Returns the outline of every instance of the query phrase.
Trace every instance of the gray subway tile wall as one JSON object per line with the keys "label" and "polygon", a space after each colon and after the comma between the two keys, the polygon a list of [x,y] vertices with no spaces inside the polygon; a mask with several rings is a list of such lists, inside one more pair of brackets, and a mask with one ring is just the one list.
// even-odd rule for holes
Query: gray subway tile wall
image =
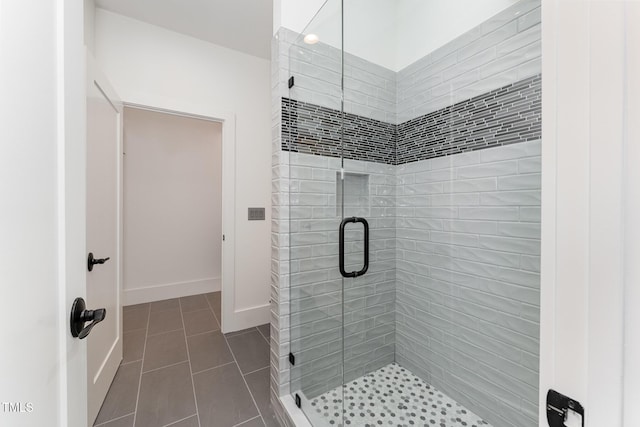
{"label": "gray subway tile wall", "polygon": [[[293,164],[300,165],[298,176],[321,176],[328,185],[316,186],[308,199],[300,199],[301,191],[308,181],[304,179],[290,179],[291,206],[298,208],[290,213],[289,220],[291,233],[289,254],[290,258],[290,285],[289,294],[291,351],[296,355],[296,366],[291,372],[292,389],[301,390],[306,398],[311,399],[341,384],[344,377],[353,379],[393,361],[395,328],[394,323],[395,220],[393,216],[377,214],[371,206],[388,205],[392,215],[393,197],[387,194],[379,195],[378,187],[394,181],[393,169],[376,163],[358,161],[354,172],[367,172],[369,186],[355,185],[349,190],[355,201],[344,206],[346,215],[366,215],[370,226],[370,271],[363,277],[346,280],[344,284],[336,267],[338,263],[337,232],[342,213],[336,210],[337,180],[336,172],[340,167],[340,159],[291,152],[289,160]],[[362,261],[362,231],[354,226],[345,236],[345,263],[349,271],[361,269]],[[300,167],[306,169],[306,173],[301,173]]]}
{"label": "gray subway tile wall", "polygon": [[[344,283],[344,333],[341,295],[342,283],[337,271],[337,210],[336,172],[339,168],[339,140],[332,133],[322,134],[323,152],[313,156],[311,135],[336,116],[330,110],[340,110],[339,51],[319,43],[312,47],[296,44],[297,34],[281,28],[273,42],[273,114],[271,400],[283,425],[291,425],[277,398],[301,389],[311,397],[342,383],[342,375],[351,379],[375,369],[384,361],[396,361],[477,413],[496,427],[534,426],[537,418],[537,393],[539,306],[540,148],[539,134],[540,42],[540,0],[523,0],[398,73],[345,54],[344,111],[363,124],[353,132],[368,131],[344,162],[345,171],[368,176],[368,194],[353,198],[350,212],[372,218],[372,270],[358,281]],[[421,157],[427,138],[416,136],[415,155],[398,160],[401,142],[397,135],[390,162],[389,147],[378,150],[366,142],[388,138],[385,129],[430,116],[422,122],[426,129],[438,114],[506,87],[517,88],[520,82],[526,85],[524,99],[531,111],[523,113],[531,128],[512,126],[494,140],[499,147],[467,152],[438,152],[435,156]],[[304,128],[307,145],[292,151],[291,140],[290,111],[293,102],[301,115],[313,110],[306,127],[298,117],[298,129]],[[354,231],[348,244],[348,259],[357,265],[360,235]],[[296,354],[296,369],[292,370],[287,356],[292,349]],[[289,91],[285,82],[293,73],[297,84]],[[505,115],[511,110],[525,111],[521,105],[505,105]],[[442,129],[433,129],[433,141],[447,140],[436,133]],[[477,121],[479,131],[486,131],[487,122]],[[445,131],[450,131],[451,120],[442,120]],[[350,195],[363,187],[357,184],[348,190]],[[366,146],[376,157],[365,157]],[[470,123],[460,124],[456,130],[463,131]],[[338,342],[345,338],[344,354]],[[481,115],[481,104],[473,111]]]}
{"label": "gray subway tile wall", "polygon": [[[420,184],[399,184],[397,196],[400,201],[408,190],[408,194],[423,193],[422,204],[425,208],[433,205],[434,199],[450,205],[448,217],[421,223],[425,212],[418,206],[397,215],[396,297],[396,360],[497,427],[536,425],[539,339],[538,335],[540,222],[520,219],[520,209],[540,209],[540,170],[520,174],[517,168],[505,168],[502,159],[508,157],[517,164],[518,159],[540,159],[540,140],[487,149],[485,158],[478,156],[475,165],[453,166],[455,155],[448,164],[434,164],[428,160],[396,168],[400,182],[416,182],[423,173],[442,171],[439,179],[449,176],[442,187],[420,189]],[[517,424],[498,409],[507,407],[521,414]],[[498,183],[502,178],[513,184],[507,189],[498,189]],[[427,233],[427,240],[416,237],[417,230]],[[468,180],[469,175],[482,175],[480,179]],[[465,193],[446,192],[457,189]],[[482,172],[469,174],[471,169]]]}
{"label": "gray subway tile wall", "polygon": [[[292,47],[286,50],[287,55],[280,57],[287,70],[286,80],[292,74],[295,78],[295,86],[289,91],[281,92],[281,96],[287,96],[299,101],[340,111],[342,98],[341,88],[342,54],[340,50],[322,43],[308,45],[302,42],[298,34],[282,27],[277,37]],[[344,85],[350,89],[344,93],[344,112],[392,124],[396,124],[396,73],[390,70],[346,52],[344,58]]]}
{"label": "gray subway tile wall", "polygon": [[[371,223],[371,271],[358,280],[346,279],[344,291],[337,270],[337,228],[341,218],[336,211],[336,172],[340,167],[340,159],[290,152],[289,161],[297,166],[296,179],[289,179],[290,198],[297,201],[289,215],[290,241],[289,337],[297,360],[290,377],[292,390],[300,390],[310,399],[341,384],[344,378],[354,379],[396,360],[497,427],[514,425],[494,412],[499,407],[521,412],[521,426],[535,425],[536,389],[537,384],[540,223],[528,213],[540,206],[540,170],[529,168],[519,171],[518,162],[540,166],[540,140],[396,166],[353,160],[345,163],[345,169],[369,174],[367,205],[357,205],[361,212]],[[310,199],[298,199],[306,178],[321,177],[331,185],[316,185]],[[347,244],[347,260],[354,253],[353,264],[358,265],[361,236],[356,233]],[[457,379],[458,369],[470,370],[466,377]],[[349,191],[363,191],[359,185]]]}
{"label": "gray subway tile wall", "polygon": [[[397,77],[397,122],[401,123],[491,91],[539,74],[541,69],[540,60],[540,0],[522,0],[454,40],[398,72]],[[524,16],[528,19],[520,21]]]}

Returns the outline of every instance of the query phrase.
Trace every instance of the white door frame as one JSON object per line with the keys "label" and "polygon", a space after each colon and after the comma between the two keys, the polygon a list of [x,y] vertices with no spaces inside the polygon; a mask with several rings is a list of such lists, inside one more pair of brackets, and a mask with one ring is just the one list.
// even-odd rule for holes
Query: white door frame
{"label": "white door frame", "polygon": [[222,243],[221,302],[221,330],[225,332],[235,330],[234,327],[238,320],[234,309],[235,305],[235,167],[236,163],[235,152],[235,117],[233,113],[217,111],[213,109],[198,107],[190,105],[183,105],[177,109],[172,105],[171,107],[146,105],[128,102],[124,102],[124,106],[134,108],[222,123],[222,234],[225,238]]}
{"label": "white door frame", "polygon": [[640,340],[640,332],[638,328],[640,324],[640,224],[640,158],[640,123],[637,119],[640,115],[640,80],[636,77],[640,75],[640,28],[637,24],[640,20],[640,1],[625,5],[625,15],[627,32],[626,45],[626,104],[627,110],[626,115],[625,176],[624,189],[625,205],[624,228],[625,233],[624,254],[624,271],[625,291],[624,295],[625,311],[624,351],[623,418],[624,426],[640,426],[640,412],[636,409],[640,398]]}
{"label": "white door frame", "polygon": [[[122,298],[123,268],[123,200],[124,196],[123,189],[123,105],[104,74],[103,74],[91,52],[85,49],[86,65],[86,82],[87,94],[90,86],[95,86],[103,95],[117,113],[118,138],[116,145],[117,158],[116,163],[116,182],[117,188],[116,225],[117,235],[115,239],[116,245],[116,251],[111,262],[115,262],[116,276],[116,313],[107,313],[106,322],[116,321],[117,337],[94,378],[88,378],[88,388],[87,393],[89,410],[88,415],[90,423],[94,422],[110,386],[114,378],[123,356]],[[87,294],[86,302],[89,309],[99,308],[98,302],[92,301],[91,296]],[[91,370],[91,351],[87,353],[88,370]],[[87,284],[89,290],[91,290],[92,283],[88,279]],[[85,254],[92,249],[87,247]],[[84,176],[91,172],[87,169]],[[91,275],[85,270],[85,275]],[[87,223],[85,217],[85,230]],[[96,400],[96,395],[100,398]]]}
{"label": "white door frame", "polygon": [[86,298],[86,177],[86,60],[84,41],[84,11],[83,2],[77,1],[56,0],[57,15],[56,20],[57,32],[56,57],[58,64],[58,74],[56,79],[57,101],[57,122],[58,174],[57,178],[58,198],[58,284],[59,288],[58,315],[60,378],[58,426],[88,426],[87,399],[87,341],[71,337],[69,326],[69,318],[73,301],[77,297]]}
{"label": "white door frame", "polygon": [[625,162],[628,138],[625,132],[625,2],[602,0],[542,0],[543,96],[541,311],[540,386],[540,426],[546,426],[546,391],[551,388],[581,402],[585,409],[585,425],[589,427],[622,426],[623,396],[624,264]]}

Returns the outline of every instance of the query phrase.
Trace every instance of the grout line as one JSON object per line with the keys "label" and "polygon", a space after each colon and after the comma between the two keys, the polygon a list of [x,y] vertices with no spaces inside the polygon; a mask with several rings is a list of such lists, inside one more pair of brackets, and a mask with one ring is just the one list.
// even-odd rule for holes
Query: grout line
{"label": "grout line", "polygon": [[243,425],[258,418],[261,418],[261,414],[250,419],[244,421],[238,424],[236,424],[232,427],[238,427]]}
{"label": "grout line", "polygon": [[193,372],[192,376],[193,375],[201,374],[201,373],[215,369],[232,364],[236,363],[235,361],[231,361],[226,363],[205,369],[201,370],[202,371]]}
{"label": "grout line", "polygon": [[208,307],[204,308],[200,308],[183,312],[183,314],[189,314],[209,309]]}
{"label": "grout line", "polygon": [[207,302],[207,307],[203,308],[199,308],[197,309],[184,312],[185,313],[193,313],[201,311],[209,310],[212,311],[212,309],[208,303],[208,300]]}
{"label": "grout line", "polygon": [[[257,331],[257,327],[252,327],[244,330],[232,332],[225,335],[228,335],[228,338],[235,338],[233,337],[244,335],[252,332]],[[263,337],[263,336],[260,332],[260,336]]]}
{"label": "grout line", "polygon": [[187,335],[185,334],[187,338],[188,338],[192,337],[206,334],[214,332],[220,331],[220,328],[219,328],[212,330],[203,332],[195,333],[196,334]]}
{"label": "grout line", "polygon": [[149,334],[146,336],[151,337],[168,333],[173,332],[180,331],[178,330],[182,330],[185,328],[176,328],[178,329],[174,329],[165,331],[152,334]]}
{"label": "grout line", "polygon": [[138,406],[141,388],[141,383],[143,372],[144,363],[144,359],[146,352],[146,348],[148,336],[148,332],[150,320],[150,306],[147,315],[147,323],[145,337],[145,343],[143,347],[143,351],[141,365],[138,387],[136,395],[136,402],[134,414],[134,420],[133,425],[136,426],[137,412]]}
{"label": "grout line", "polygon": [[184,326],[184,314],[182,308],[181,300],[179,298],[179,307],[181,318],[183,325],[183,335],[185,343],[187,354],[189,368],[191,375],[192,388],[197,419],[199,427],[201,427],[201,423],[200,419],[195,388],[195,384],[193,376],[193,371],[190,358],[190,354],[187,339],[186,333],[186,329]]}
{"label": "grout line", "polygon": [[232,348],[231,347],[228,342],[227,338],[223,333],[223,336],[235,362],[239,372],[240,372],[242,379],[251,397],[255,407],[257,410],[259,415],[261,416],[262,414],[250,388],[249,387],[245,377],[240,369],[240,368]]}
{"label": "grout line", "polygon": [[[269,345],[270,348],[271,344],[269,337],[268,339],[262,332],[261,332],[259,327],[256,327],[262,336],[267,342]],[[270,328],[270,323],[268,324],[269,326]]]}
{"label": "grout line", "polygon": [[[208,298],[205,295],[205,298],[210,308],[213,313],[215,319],[218,325],[219,330],[221,330],[221,323],[217,316],[213,307]],[[222,296],[221,297],[222,299]]]}
{"label": "grout line", "polygon": [[123,335],[126,334],[140,331],[145,330],[146,332],[146,328],[137,328],[133,329],[125,331],[123,329]]}
{"label": "grout line", "polygon": [[127,365],[129,364],[143,361],[143,358],[139,358],[141,359],[132,360],[127,362],[121,362],[119,366],[119,367],[122,366]]}
{"label": "grout line", "polygon": [[103,426],[114,421],[116,421],[127,417],[136,413],[134,412],[132,412],[127,414],[111,419],[99,424],[96,424],[92,427],[98,427]]}
{"label": "grout line", "polygon": [[143,371],[143,374],[154,372],[160,370],[171,367],[176,366],[183,363],[188,362],[188,360],[185,360],[178,362],[167,365],[149,370],[147,371]]}
{"label": "grout line", "polygon": [[270,329],[270,322],[268,323],[263,325],[259,325],[255,327],[266,340],[267,338],[262,332],[260,329],[260,326],[264,326],[265,325],[269,326],[269,331]]}
{"label": "grout line", "polygon": [[267,365],[267,366],[260,368],[250,372],[244,373],[243,372],[243,376],[252,374],[259,371],[269,368],[270,368],[270,365]]}
{"label": "grout line", "polygon": [[180,308],[179,304],[178,307],[168,308],[164,308],[161,310],[154,310],[152,311],[150,307],[149,310],[152,313],[163,313],[166,311],[177,310],[181,309]]}
{"label": "grout line", "polygon": [[172,422],[169,424],[164,425],[163,427],[169,427],[186,420],[198,415],[197,413],[196,413],[179,420]]}

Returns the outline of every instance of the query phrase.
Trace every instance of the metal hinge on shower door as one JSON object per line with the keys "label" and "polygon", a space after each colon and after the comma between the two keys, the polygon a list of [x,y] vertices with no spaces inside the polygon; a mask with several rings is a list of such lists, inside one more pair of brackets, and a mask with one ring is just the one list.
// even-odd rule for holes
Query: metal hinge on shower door
{"label": "metal hinge on shower door", "polygon": [[[295,365],[295,357],[293,353],[291,351],[288,356],[289,363],[293,366]],[[299,395],[299,394],[296,393],[294,397],[295,399],[295,403],[298,408],[301,408],[301,399]]]}

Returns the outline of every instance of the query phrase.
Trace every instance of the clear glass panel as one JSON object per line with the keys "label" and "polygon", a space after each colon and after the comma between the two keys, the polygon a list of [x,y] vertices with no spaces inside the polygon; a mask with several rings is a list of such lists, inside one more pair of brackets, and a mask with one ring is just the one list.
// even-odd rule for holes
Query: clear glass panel
{"label": "clear glass panel", "polygon": [[[292,36],[290,70],[296,81],[283,105],[283,142],[290,153],[291,347],[297,361],[291,372],[291,392],[301,397],[303,409],[313,425],[478,425],[536,427],[537,421],[539,338],[541,67],[540,54],[540,0],[450,2],[371,0],[330,0],[301,35]],[[365,266],[365,220],[369,227],[368,266],[364,275],[352,274]],[[340,223],[353,217],[344,227],[343,243],[339,238]],[[344,265],[338,265],[341,243],[344,250]]]}
{"label": "clear glass panel", "polygon": [[292,41],[289,51],[290,74],[294,79],[288,98],[283,100],[283,144],[289,152],[290,256],[290,325],[291,351],[295,358],[295,365],[291,366],[290,388],[292,395],[300,397],[301,408],[314,426],[341,424],[342,408],[341,387],[343,383],[343,284],[338,269],[338,231],[341,220],[342,203],[341,156],[342,77],[341,30],[341,0],[329,0],[301,34],[288,34]]}
{"label": "clear glass panel", "polygon": [[[380,2],[344,1],[344,128],[343,137],[345,217],[363,217],[369,225],[368,269],[363,276],[344,279],[344,358],[345,380],[343,391],[345,406],[344,425],[376,425],[380,422],[401,425],[407,422],[389,417],[392,411],[382,410],[383,400],[388,400],[389,409],[397,404],[384,383],[384,370],[395,362],[396,193],[395,188],[395,72],[381,64],[380,58],[392,54],[389,41],[395,39],[393,18],[396,2]],[[357,271],[363,266],[364,239],[363,226],[359,223],[349,225],[345,234],[346,272]]]}
{"label": "clear glass panel", "polygon": [[[537,426],[539,302],[540,190],[540,1],[530,0],[503,2],[449,2],[344,0],[344,93],[343,150],[345,174],[344,197],[353,202],[344,215],[365,216],[370,224],[369,270],[364,276],[344,280],[344,425],[454,425]],[[362,264],[361,228],[353,224],[345,247],[352,270]]]}

